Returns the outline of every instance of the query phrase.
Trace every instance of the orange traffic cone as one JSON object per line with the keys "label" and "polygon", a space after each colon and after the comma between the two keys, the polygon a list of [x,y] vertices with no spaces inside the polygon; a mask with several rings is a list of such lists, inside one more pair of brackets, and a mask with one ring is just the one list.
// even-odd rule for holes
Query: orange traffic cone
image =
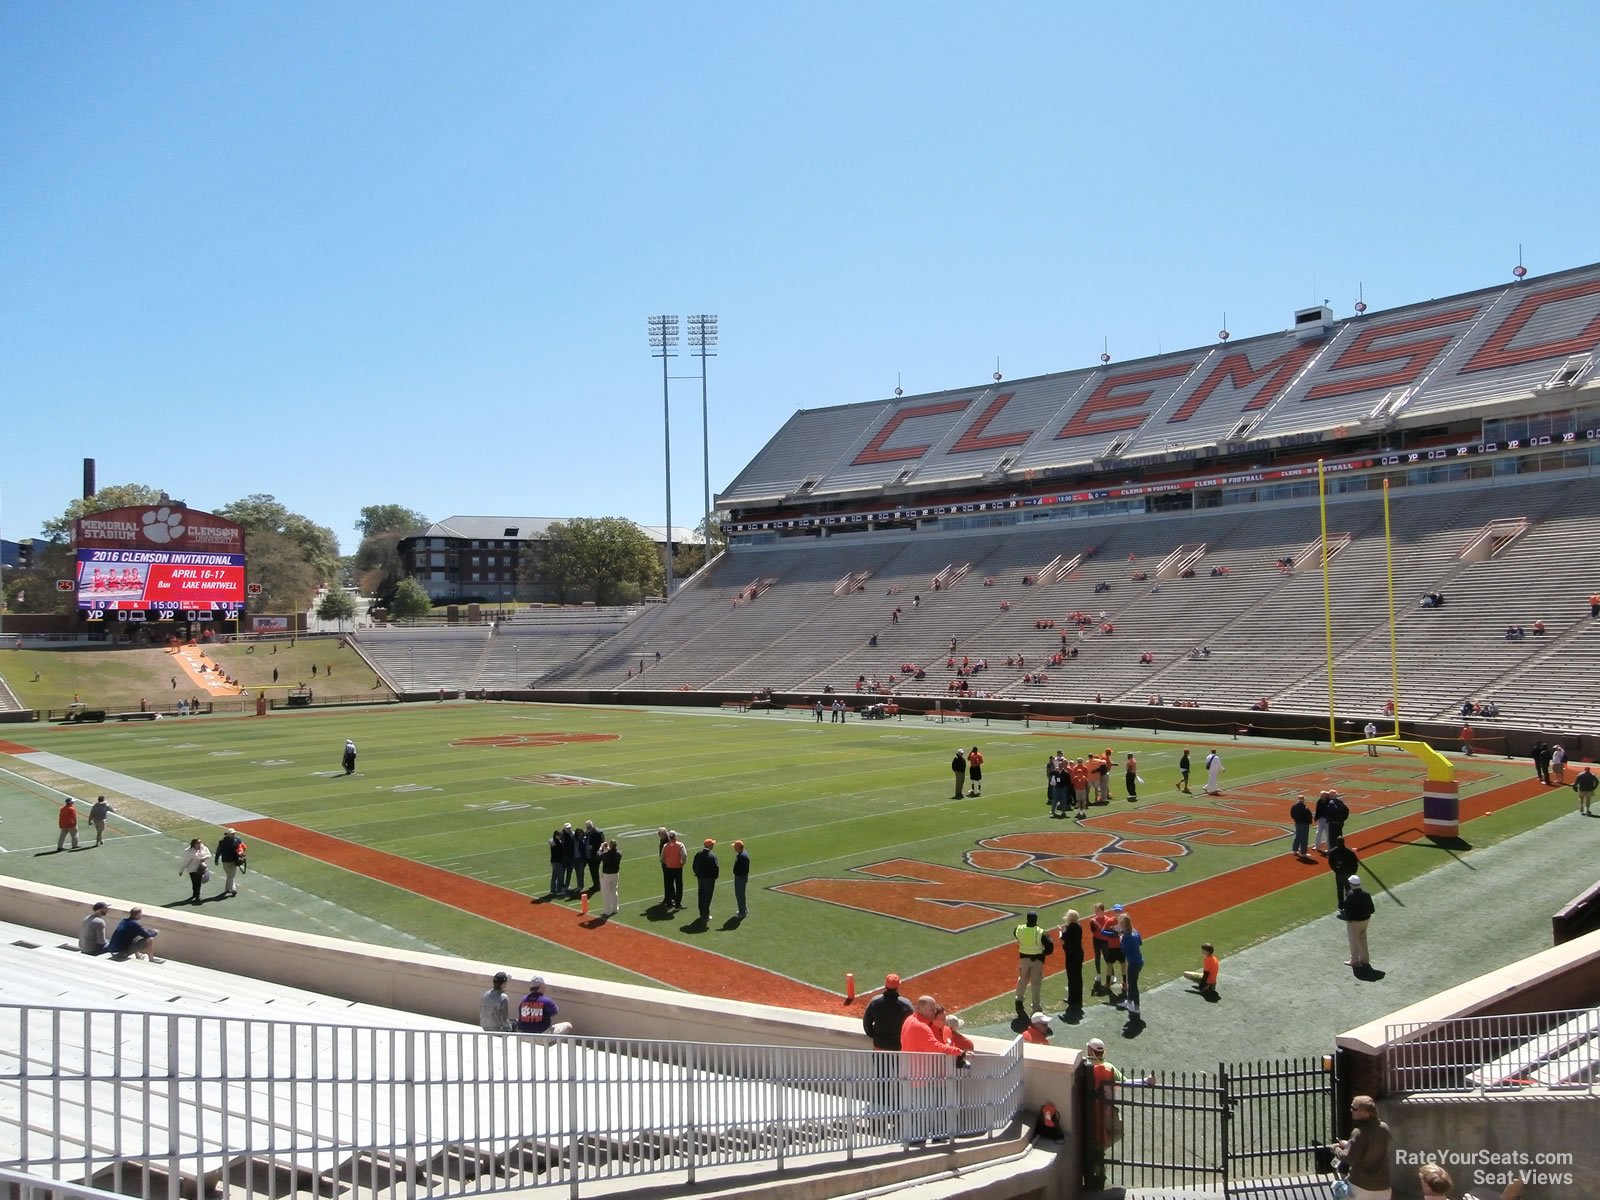
{"label": "orange traffic cone", "polygon": [[846,988],[845,1003],[852,1003],[856,997],[855,981],[855,977],[853,973],[846,973]]}
{"label": "orange traffic cone", "polygon": [[580,915],[588,915],[589,911],[589,905],[588,894],[585,890],[581,896]]}

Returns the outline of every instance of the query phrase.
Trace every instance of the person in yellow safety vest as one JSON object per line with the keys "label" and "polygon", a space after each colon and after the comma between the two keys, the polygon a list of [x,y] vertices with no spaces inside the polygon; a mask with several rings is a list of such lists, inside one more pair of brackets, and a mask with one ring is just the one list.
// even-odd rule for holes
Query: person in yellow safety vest
{"label": "person in yellow safety vest", "polygon": [[[1045,958],[1053,947],[1045,931],[1039,927],[1036,912],[1027,912],[1024,923],[1014,927],[1014,938],[1018,946],[1018,972],[1015,1003],[1018,1016],[1026,1020],[1031,1012],[1040,1010],[1041,991]],[[1024,1007],[1024,995],[1031,988],[1032,1007]]]}

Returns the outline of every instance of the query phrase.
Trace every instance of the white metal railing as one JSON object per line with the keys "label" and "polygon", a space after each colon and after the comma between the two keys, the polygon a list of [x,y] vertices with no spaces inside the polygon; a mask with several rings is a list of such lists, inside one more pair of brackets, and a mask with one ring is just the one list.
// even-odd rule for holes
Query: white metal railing
{"label": "white metal railing", "polygon": [[1441,1021],[1386,1026],[1385,1073],[1388,1093],[1435,1092],[1476,1092],[1536,1088],[1593,1093],[1600,1089],[1600,1007],[1595,1009],[1459,1018]]}
{"label": "white metal railing", "polygon": [[48,1179],[13,1170],[0,1168],[0,1194],[4,1194],[10,1200],[117,1200],[116,1194],[97,1188]]}
{"label": "white metal railing", "polygon": [[958,1069],[944,1056],[812,1048],[540,1037],[143,1012],[92,1011],[0,1004],[0,1167],[127,1194],[169,1198],[207,1194],[224,1179],[235,1189],[270,1197],[301,1189],[347,1191],[351,1200],[400,1186],[409,1195],[449,1196],[560,1186],[577,1198],[585,1182],[667,1175],[691,1184],[704,1169],[756,1163],[770,1169],[852,1157],[874,1147],[995,1134],[1008,1126],[1021,1105],[1021,1042]]}

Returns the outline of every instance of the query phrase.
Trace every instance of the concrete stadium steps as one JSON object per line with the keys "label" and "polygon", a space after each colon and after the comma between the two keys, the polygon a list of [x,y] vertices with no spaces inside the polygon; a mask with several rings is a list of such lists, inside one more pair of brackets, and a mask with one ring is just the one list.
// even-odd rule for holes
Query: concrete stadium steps
{"label": "concrete stadium steps", "polygon": [[[857,676],[877,677],[898,697],[949,698],[948,645],[957,638],[956,658],[988,659],[990,670],[970,679],[971,690],[1031,701],[1144,703],[1151,695],[1240,710],[1265,695],[1275,711],[1326,713],[1323,583],[1318,562],[1301,560],[1320,537],[1319,509],[1307,498],[1196,512],[899,535],[844,535],[788,546],[737,549],[715,561],[668,604],[652,605],[609,636],[585,642],[581,631],[563,629],[532,640],[513,622],[495,631],[394,629],[361,633],[357,645],[403,686],[415,660],[416,689],[527,686],[539,670],[538,687],[603,688],[639,696],[686,690],[821,692],[826,685],[850,699]],[[1490,483],[1481,480],[1396,490],[1391,494],[1394,580],[1404,716],[1449,719],[1464,698],[1496,700],[1507,717],[1549,712],[1561,727],[1584,720],[1585,656],[1593,647],[1586,597],[1599,584],[1582,552],[1600,532],[1600,493],[1584,475]],[[1381,497],[1366,491],[1329,498],[1329,534],[1350,538],[1331,563],[1337,700],[1347,718],[1377,716],[1391,690],[1388,662],[1388,566]],[[1490,521],[1527,518],[1529,528],[1491,560],[1464,562],[1460,552]],[[1204,547],[1193,578],[1160,578],[1157,567],[1180,547]],[[1504,627],[1543,617],[1550,636],[1505,644]],[[1081,561],[1057,583],[1022,585],[1055,559]],[[1057,669],[1045,665],[1067,631],[1080,655]],[[932,578],[951,566],[970,568],[957,587],[933,592]],[[1093,615],[1096,625],[1080,640],[1065,618],[1074,609]],[[754,601],[731,601],[754,578],[776,581]],[[1420,610],[1419,596],[1434,588],[1447,594],[1444,610]],[[840,579],[868,575],[864,590],[836,592]],[[1044,685],[1023,684],[1023,673],[1043,669],[1051,676]],[[927,669],[920,683],[899,672],[903,662]],[[1213,651],[1204,661],[1189,661],[1187,650],[1202,643]],[[1117,629],[1109,638],[1096,633],[1101,610]],[[1021,653],[1027,667],[1007,670],[1004,658]],[[1285,554],[1298,561],[1293,573],[1275,567]]]}
{"label": "concrete stadium steps", "polygon": [[471,687],[490,634],[489,626],[448,627],[440,628],[417,626],[362,630],[351,639],[365,659],[399,692],[422,692],[443,688],[450,691]]}
{"label": "concrete stadium steps", "polygon": [[[1587,596],[1594,586],[1586,556],[1573,548],[1593,544],[1600,527],[1600,499],[1589,491],[1532,483],[1486,493],[1478,504],[1464,504],[1462,492],[1435,498],[1426,505],[1395,506],[1395,643],[1402,673],[1401,712],[1405,716],[1452,719],[1464,699],[1495,699],[1507,715],[1499,683],[1587,622]],[[1374,577],[1353,604],[1345,587],[1335,588],[1334,605],[1341,627],[1348,626],[1347,606],[1366,612],[1370,627],[1364,635],[1342,642],[1335,663],[1339,707],[1343,712],[1379,714],[1390,695],[1388,599],[1384,588],[1381,531],[1363,547],[1363,570]],[[1473,563],[1460,562],[1460,551],[1485,522],[1510,516],[1529,516],[1534,524],[1495,558]],[[1310,677],[1281,690],[1282,705],[1326,712],[1326,678],[1319,663]],[[1528,627],[1547,611],[1547,637],[1506,643],[1503,631],[1514,622]],[[1443,609],[1421,609],[1419,599],[1428,590],[1440,590],[1447,599]]]}

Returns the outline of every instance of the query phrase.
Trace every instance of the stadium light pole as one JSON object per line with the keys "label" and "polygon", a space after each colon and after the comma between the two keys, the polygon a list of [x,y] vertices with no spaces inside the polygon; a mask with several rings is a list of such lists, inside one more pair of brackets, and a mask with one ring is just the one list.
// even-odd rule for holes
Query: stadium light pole
{"label": "stadium light pole", "polygon": [[703,539],[704,559],[709,553],[709,535],[712,512],[709,479],[709,432],[706,359],[717,355],[709,348],[718,345],[718,316],[714,314],[695,314],[688,317],[688,343],[701,360],[703,453],[704,471],[703,507],[704,511]]}
{"label": "stadium light pole", "polygon": [[649,341],[653,357],[661,358],[663,388],[666,528],[666,554],[665,558],[666,598],[670,600],[674,587],[673,544],[671,498],[670,408],[668,374],[668,359],[676,356],[673,348],[677,346],[679,334],[679,318],[675,315],[656,315],[648,318]]}

